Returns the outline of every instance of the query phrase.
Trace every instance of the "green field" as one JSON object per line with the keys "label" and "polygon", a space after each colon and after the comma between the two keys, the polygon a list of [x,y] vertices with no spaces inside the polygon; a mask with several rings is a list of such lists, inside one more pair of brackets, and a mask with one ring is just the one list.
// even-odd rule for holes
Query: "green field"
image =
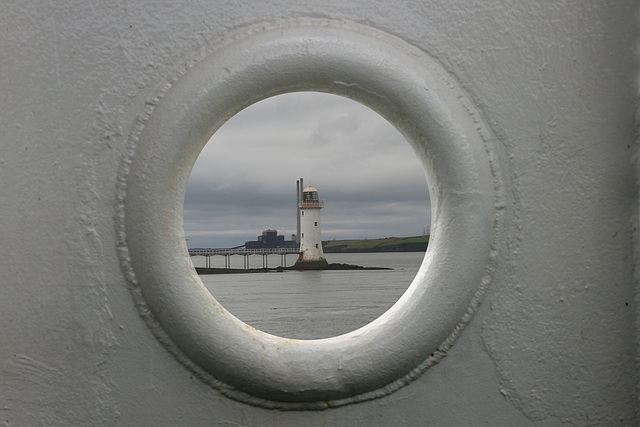
{"label": "green field", "polygon": [[414,237],[393,237],[378,239],[344,240],[335,240],[323,242],[323,249],[325,253],[373,252],[424,252],[428,246],[429,236],[418,236]]}

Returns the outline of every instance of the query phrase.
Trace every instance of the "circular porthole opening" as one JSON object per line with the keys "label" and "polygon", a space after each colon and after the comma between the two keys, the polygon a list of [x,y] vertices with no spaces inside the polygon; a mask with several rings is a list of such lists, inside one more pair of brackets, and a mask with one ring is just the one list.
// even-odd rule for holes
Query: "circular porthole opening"
{"label": "circular porthole opening", "polygon": [[[254,104],[237,114],[217,130],[198,157],[191,174],[185,197],[184,228],[191,259],[205,286],[224,307],[244,322],[267,333],[294,339],[317,339],[340,335],[362,327],[381,315],[395,303],[412,281],[421,264],[429,238],[430,220],[429,196],[423,169],[413,150],[400,133],[380,115],[359,103],[340,96],[315,92],[297,92],[272,97]],[[299,185],[317,187],[324,203],[321,212],[308,212],[322,217],[313,224],[320,229],[324,256],[330,265],[324,270],[294,270],[300,244],[298,209]],[[306,177],[302,184],[297,177]]]}
{"label": "circular porthole opening", "polygon": [[[476,308],[495,271],[496,247],[500,242],[505,193],[490,131],[456,80],[430,56],[390,34],[351,23],[313,20],[301,20],[267,28],[253,28],[224,40],[172,77],[132,134],[118,180],[116,221],[121,265],[142,317],[166,348],[187,367],[230,398],[268,408],[293,409],[321,409],[382,397],[411,382],[445,353]],[[325,92],[340,95],[366,105],[389,121],[408,141],[425,171],[431,197],[432,233],[429,248],[412,283],[396,303],[375,320],[354,331],[331,338],[298,340],[272,335],[251,327],[230,313],[209,292],[192,267],[183,226],[184,197],[192,168],[208,139],[236,113],[257,102],[280,94],[303,91]]]}

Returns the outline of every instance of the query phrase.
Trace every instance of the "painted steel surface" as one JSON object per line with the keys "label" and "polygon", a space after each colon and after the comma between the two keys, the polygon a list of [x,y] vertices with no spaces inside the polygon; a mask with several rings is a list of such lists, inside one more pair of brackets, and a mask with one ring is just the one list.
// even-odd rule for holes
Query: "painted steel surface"
{"label": "painted steel surface", "polygon": [[[28,4],[3,3],[0,15],[0,193],[2,198],[0,332],[0,423],[11,425],[402,425],[638,425],[638,314],[636,265],[637,199],[637,1],[591,3],[575,0],[559,4],[501,0],[437,1],[244,2],[178,1],[166,5],[130,0],[116,4],[35,1]],[[165,108],[161,95],[180,85],[181,78],[201,71],[197,66],[223,44],[310,19],[326,22],[325,40],[333,39],[337,58],[349,44],[331,23],[365,28],[396,39],[432,60],[452,82],[450,88],[425,87],[436,96],[470,101],[474,129],[488,129],[489,148],[477,158],[489,157],[501,172],[488,180],[504,184],[502,204],[490,206],[501,216],[496,224],[481,224],[463,233],[471,246],[478,244],[475,233],[502,231],[492,243],[490,284],[463,327],[435,325],[432,330],[454,330],[458,340],[439,354],[439,362],[392,394],[323,411],[275,411],[234,399],[223,384],[211,388],[197,363],[207,363],[209,353],[192,365],[173,340],[159,341],[166,328],[201,327],[202,337],[183,333],[187,348],[208,346],[210,329],[186,311],[159,313],[163,326],[143,320],[158,316],[145,305],[154,288],[128,287],[136,277],[120,264],[126,247],[138,245],[136,232],[117,234],[125,220],[123,205],[134,211],[165,197],[172,222],[181,206],[173,191],[138,192],[139,199],[127,197],[128,166],[143,184],[168,152],[149,150],[141,161],[131,139],[148,130],[147,118]],[[353,372],[368,373],[372,366],[386,367],[389,359],[398,359],[399,371],[417,364],[426,342],[417,337],[389,348],[378,342],[371,347],[385,353],[372,363],[360,349]],[[402,94],[387,105],[406,105],[404,111],[386,111],[375,93],[360,92],[362,103],[380,106],[384,116],[407,117],[400,127],[421,121],[414,91],[388,92]],[[454,264],[450,245],[439,244],[446,267],[463,278],[472,276],[479,255],[463,251]],[[250,375],[239,379],[247,396],[265,395],[266,386],[281,390],[281,396],[304,395],[286,391],[269,367],[254,391]],[[458,153],[448,162],[429,165],[427,170],[466,177],[476,157]],[[433,188],[439,200],[485,199],[486,194],[444,185]],[[393,75],[414,72],[420,68],[390,67],[397,53],[385,51],[378,58],[393,87]],[[160,282],[160,307],[182,304],[180,293]],[[458,217],[476,216],[475,209],[449,211],[439,222],[443,236]],[[459,309],[434,282],[438,310]],[[183,166],[165,169],[163,183],[183,181]],[[343,94],[358,92],[358,88],[324,83],[317,87]],[[445,109],[433,124],[457,123],[459,114]],[[141,235],[175,237],[176,223]],[[342,396],[325,383],[311,393]],[[301,387],[317,377],[315,367],[297,383]],[[285,369],[305,371],[293,355]],[[427,328],[417,316],[405,328]],[[175,242],[163,255],[175,260]],[[235,97],[216,99],[240,107]],[[400,372],[386,372],[385,379],[401,378]],[[383,380],[363,374],[361,383]],[[174,104],[176,118],[187,110]],[[204,135],[229,117],[220,117]],[[190,279],[187,289],[197,289],[198,282]],[[368,73],[375,88],[378,72]],[[229,377],[244,368],[229,367]],[[387,328],[383,321],[368,329]],[[454,139],[465,142],[463,130]],[[243,106],[258,100],[246,97]],[[266,340],[256,331],[248,335]],[[363,393],[349,389],[343,395]]]}

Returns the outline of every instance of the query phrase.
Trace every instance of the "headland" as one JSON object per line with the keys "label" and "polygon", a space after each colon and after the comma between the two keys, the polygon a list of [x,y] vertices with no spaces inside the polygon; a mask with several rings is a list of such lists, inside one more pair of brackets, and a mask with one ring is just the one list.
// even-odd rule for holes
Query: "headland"
{"label": "headland", "polygon": [[323,249],[325,253],[359,253],[382,252],[422,252],[426,251],[429,241],[429,235],[424,236],[404,237],[393,237],[370,239],[332,240],[323,242]]}

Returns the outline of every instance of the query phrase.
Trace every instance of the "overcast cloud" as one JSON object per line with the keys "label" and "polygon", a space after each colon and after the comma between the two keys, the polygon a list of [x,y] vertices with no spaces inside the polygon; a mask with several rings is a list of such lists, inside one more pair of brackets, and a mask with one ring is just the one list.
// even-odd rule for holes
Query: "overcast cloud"
{"label": "overcast cloud", "polygon": [[265,229],[276,229],[288,239],[296,229],[296,180],[303,177],[305,186],[314,185],[325,203],[321,215],[323,240],[357,238],[399,237],[420,235],[430,225],[430,205],[424,174],[410,146],[391,125],[371,110],[353,101],[338,96],[316,93],[296,93],[274,97],[258,103],[239,113],[218,130],[205,147],[193,169],[185,197],[184,226],[189,247],[233,247],[254,239]]}

